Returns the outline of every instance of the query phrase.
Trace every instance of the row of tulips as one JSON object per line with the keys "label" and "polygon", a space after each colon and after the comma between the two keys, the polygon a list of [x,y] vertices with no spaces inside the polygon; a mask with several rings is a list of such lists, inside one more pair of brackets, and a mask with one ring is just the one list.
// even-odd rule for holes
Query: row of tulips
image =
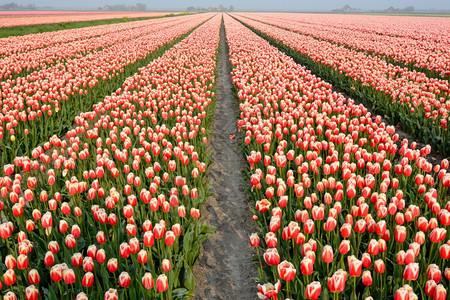
{"label": "row of tulips", "polygon": [[[351,28],[335,27],[321,24],[304,22],[304,16],[301,14],[290,14],[286,16],[285,14],[255,13],[253,14],[246,14],[247,17],[254,18],[258,20],[264,20],[265,23],[287,29],[323,40],[335,43],[372,54],[380,55],[384,58],[419,70],[428,73],[427,75],[450,79],[450,43],[445,43],[441,41],[419,40],[415,38],[384,35],[372,32],[368,32]],[[395,22],[396,18],[391,18],[391,22]],[[413,17],[410,21],[415,24]]]}
{"label": "row of tulips", "polygon": [[[179,18],[170,18],[168,23],[161,23],[152,27],[151,33],[126,41],[119,43],[95,53],[77,58],[70,59],[14,80],[0,82],[1,87],[0,96],[2,103],[2,112],[0,116],[0,150],[3,164],[12,160],[15,156],[30,155],[30,150],[55,134],[59,136],[67,131],[72,125],[73,118],[79,113],[90,109],[94,103],[113,92],[127,77],[132,75],[140,67],[145,65],[168,49],[190,31],[211,17],[210,13]],[[62,121],[55,123],[55,117]]]}
{"label": "row of tulips", "polygon": [[237,124],[245,136],[243,149],[248,161],[252,197],[255,201],[253,220],[259,231],[250,236],[250,242],[258,254],[255,259],[259,272],[258,296],[262,299],[340,299],[425,299],[428,295],[434,299],[446,299],[450,278],[450,201],[445,200],[450,184],[449,162],[444,159],[440,165],[433,166],[425,160],[430,151],[430,146],[418,150],[405,139],[398,148],[395,142],[400,138],[393,127],[382,123],[379,116],[373,117],[363,105],[356,105],[354,101],[332,91],[332,86],[318,78],[227,14],[224,20],[232,67],[231,74],[240,103],[240,116]]}
{"label": "row of tulips", "polygon": [[0,17],[0,28],[5,27],[30,26],[34,25],[73,22],[79,22],[99,20],[120,19],[125,17],[130,18],[147,18],[160,16],[167,14],[164,12],[93,12],[68,12],[66,11],[62,12],[46,11],[42,12],[34,12],[30,14],[30,12],[15,13],[16,16],[7,12],[1,12]]}
{"label": "row of tulips", "polygon": [[11,36],[0,39],[0,57],[5,57],[14,54],[22,53],[59,44],[67,43],[78,40],[82,40],[104,35],[125,30],[127,30],[139,27],[148,22],[148,20],[142,21],[128,22],[109,25],[102,25],[55,31],[24,35],[22,36]]}
{"label": "row of tulips", "polygon": [[[335,14],[310,14],[302,13],[302,22],[312,24],[318,24],[331,27],[347,29],[356,31],[360,31],[382,35],[404,37],[420,40],[439,42],[446,44],[450,44],[450,32],[447,30],[449,25],[447,17],[438,17],[400,16],[393,17],[386,15],[369,15]],[[288,18],[293,15],[298,13],[286,13],[282,14]]]}
{"label": "row of tulips", "polygon": [[[93,54],[117,44],[132,40],[144,35],[148,35],[154,32],[162,30],[166,27],[175,26],[186,21],[184,17],[177,17],[175,18],[165,18],[143,21],[131,22],[125,26],[123,30],[112,30],[116,24],[108,26],[110,33],[104,33],[99,36],[99,32],[106,32],[105,27],[96,32],[95,27],[89,32],[94,36],[83,39],[78,39],[65,43],[60,43],[29,51],[9,55],[0,59],[0,78],[4,80],[7,79],[15,79],[18,77],[23,77],[32,72],[41,69],[49,69],[52,64],[59,63],[63,63],[68,59],[74,59],[81,58],[89,54]],[[52,32],[47,35],[52,35]]]}
{"label": "row of tulips", "polygon": [[17,157],[3,168],[4,176],[0,178],[0,207],[4,222],[0,226],[0,256],[7,268],[1,271],[0,286],[4,299],[19,299],[34,300],[40,297],[51,299],[183,299],[191,296],[194,286],[192,269],[199,253],[200,245],[215,229],[199,221],[199,209],[208,194],[205,173],[209,160],[206,154],[206,145],[213,109],[216,57],[221,19],[217,14],[164,54],[124,82],[121,88],[94,106],[92,111],[82,113],[75,118],[76,126],[62,139],[53,137],[41,147],[34,148],[30,157]]}
{"label": "row of tulips", "polygon": [[[444,156],[450,155],[450,136],[448,128],[450,105],[450,85],[448,81],[429,78],[424,74],[393,65],[378,57],[373,56],[324,41],[320,41],[311,37],[303,35],[240,16],[236,16],[237,18],[266,36],[275,44],[293,56],[299,62],[306,65],[317,74],[323,78],[331,81],[338,87],[359,98],[376,113],[382,114],[392,123],[399,124],[414,137],[419,138],[422,142],[431,144],[434,148],[442,152]],[[279,26],[283,25],[280,21]]]}

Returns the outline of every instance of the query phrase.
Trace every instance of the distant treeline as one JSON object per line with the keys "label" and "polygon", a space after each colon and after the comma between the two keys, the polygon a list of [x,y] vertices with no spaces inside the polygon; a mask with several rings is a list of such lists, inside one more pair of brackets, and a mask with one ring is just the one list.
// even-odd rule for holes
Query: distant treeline
{"label": "distant treeline", "polygon": [[137,3],[134,5],[119,4],[117,5],[106,5],[102,7],[98,7],[98,10],[103,11],[146,11],[147,9],[147,5],[143,3]]}
{"label": "distant treeline", "polygon": [[21,10],[27,11],[32,10],[36,10],[36,5],[34,4],[24,5],[20,5],[14,2],[10,2],[12,3],[7,3],[3,5],[0,5],[0,11],[23,11]]}
{"label": "distant treeline", "polygon": [[231,4],[228,8],[223,6],[224,5],[220,5],[217,7],[206,7],[208,8],[203,7],[199,7],[189,6],[187,9],[188,12],[192,12],[196,11],[200,12],[201,11],[220,12],[225,12],[230,11],[228,12],[234,11],[234,6],[232,5]]}

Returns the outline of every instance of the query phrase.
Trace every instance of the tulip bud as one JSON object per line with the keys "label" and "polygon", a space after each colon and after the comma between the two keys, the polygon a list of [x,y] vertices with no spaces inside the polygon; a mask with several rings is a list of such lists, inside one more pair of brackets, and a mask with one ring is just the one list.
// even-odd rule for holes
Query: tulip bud
{"label": "tulip bud", "polygon": [[93,273],[89,272],[88,272],[83,276],[82,283],[83,287],[90,287],[92,286],[94,281],[94,277]]}
{"label": "tulip bud", "polygon": [[300,264],[301,272],[304,275],[311,275],[313,271],[313,262],[310,258],[306,257],[304,257],[301,262]]}
{"label": "tulip bud", "polygon": [[164,272],[167,272],[171,270],[171,264],[169,260],[167,259],[163,259],[162,263],[161,264],[162,268]]}
{"label": "tulip bud", "polygon": [[314,281],[307,285],[307,286],[305,290],[305,297],[308,299],[315,300],[319,298],[321,293],[321,286],[320,282],[316,281]]}
{"label": "tulip bud", "polygon": [[334,257],[334,255],[332,247],[328,245],[327,245],[323,247],[322,252],[322,260],[327,263],[331,263],[333,261]]}
{"label": "tulip bud", "polygon": [[117,300],[119,299],[117,290],[115,289],[110,288],[106,293],[105,291],[104,300]]}
{"label": "tulip bud", "polygon": [[119,285],[122,287],[126,288],[130,285],[131,279],[131,278],[127,272],[122,272],[119,276]]}
{"label": "tulip bud", "polygon": [[40,281],[40,276],[37,270],[35,269],[31,269],[28,274],[28,279],[30,283],[30,284],[35,285],[33,284],[38,284]]}
{"label": "tulip bud", "polygon": [[147,274],[146,272],[142,278],[142,283],[145,289],[152,289],[154,287],[154,283],[153,279],[152,274],[147,272]]}
{"label": "tulip bud", "polygon": [[101,264],[106,261],[107,256],[106,255],[106,251],[103,249],[99,249],[96,254],[96,261],[100,264]]}
{"label": "tulip bud", "polygon": [[339,252],[343,255],[347,254],[349,252],[350,248],[350,241],[346,240],[342,240],[340,245],[339,248]]}
{"label": "tulip bud", "polygon": [[286,281],[292,281],[296,274],[296,270],[292,263],[291,263],[287,261],[283,261],[277,267],[280,278]]}
{"label": "tulip bud", "polygon": [[362,266],[362,262],[358,259],[352,255],[348,257],[349,275],[353,277],[357,277],[361,276]]}
{"label": "tulip bud", "polygon": [[28,300],[37,300],[39,297],[39,290],[33,285],[31,285],[27,287],[25,291],[25,299]]}
{"label": "tulip bud", "polygon": [[5,285],[9,286],[15,283],[16,281],[16,276],[14,270],[10,269],[8,269],[3,275],[3,280],[5,284]]}
{"label": "tulip bud", "polygon": [[88,299],[87,295],[83,292],[82,292],[78,294],[77,295],[76,300],[88,300]]}
{"label": "tulip bud", "polygon": [[406,280],[417,280],[417,279],[419,275],[419,264],[417,263],[413,263],[406,265],[406,266],[403,273],[403,278]]}
{"label": "tulip bud", "polygon": [[384,261],[381,259],[379,259],[374,262],[374,268],[376,273],[380,273],[380,274],[384,273],[386,268],[385,265]]}
{"label": "tulip bud", "polygon": [[109,271],[109,272],[114,273],[116,270],[117,272],[118,266],[118,260],[116,258],[112,258],[108,260],[107,267]]}
{"label": "tulip bud", "polygon": [[280,257],[276,248],[271,248],[267,249],[263,256],[265,261],[268,265],[273,266],[278,265],[280,262]]}
{"label": "tulip bud", "polygon": [[369,286],[371,285],[373,281],[372,279],[371,272],[367,270],[363,272],[362,277],[362,281],[365,286]]}
{"label": "tulip bud", "polygon": [[168,288],[168,279],[166,275],[164,274],[160,274],[162,275],[159,275],[156,282],[157,290],[159,292],[163,292],[167,290]]}
{"label": "tulip bud", "polygon": [[44,264],[47,266],[53,266],[55,262],[54,256],[52,252],[50,251],[48,251],[45,256],[44,259]]}
{"label": "tulip bud", "polygon": [[258,235],[256,234],[258,233],[253,233],[250,237],[250,243],[252,247],[259,247],[260,243],[260,240]]}
{"label": "tulip bud", "polygon": [[445,287],[441,284],[440,284],[436,286],[435,291],[433,297],[434,300],[443,300],[447,299],[447,291]]}

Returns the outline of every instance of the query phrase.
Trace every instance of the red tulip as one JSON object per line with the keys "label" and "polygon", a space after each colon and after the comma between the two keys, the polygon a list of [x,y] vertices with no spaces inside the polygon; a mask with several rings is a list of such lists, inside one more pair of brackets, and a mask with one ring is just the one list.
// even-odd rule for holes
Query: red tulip
{"label": "red tulip", "polygon": [[11,291],[8,291],[10,292],[7,292],[3,298],[5,300],[17,300],[17,296]]}
{"label": "red tulip", "polygon": [[258,284],[258,297],[261,299],[266,299],[270,298],[275,299],[277,298],[277,294],[280,292],[281,288],[281,284],[279,280],[275,284],[269,283],[267,283],[263,285]]}
{"label": "red tulip", "polygon": [[96,254],[96,258],[95,258],[98,263],[101,264],[106,261],[107,256],[106,255],[106,251],[103,249],[99,249]]}
{"label": "red tulip", "polygon": [[33,285],[29,285],[25,290],[25,299],[28,300],[37,300],[39,297],[39,290]]}
{"label": "red tulip", "polygon": [[381,259],[379,259],[374,262],[374,268],[376,273],[380,273],[380,274],[384,273],[386,269],[384,261]]}
{"label": "red tulip", "polygon": [[340,245],[339,248],[339,252],[343,255],[347,254],[349,252],[350,248],[350,242],[347,240],[342,240]]}
{"label": "red tulip", "polygon": [[445,287],[441,284],[440,284],[436,286],[435,291],[433,297],[434,300],[443,300],[447,299],[447,291]]}
{"label": "red tulip", "polygon": [[301,272],[304,275],[311,275],[313,271],[313,262],[310,258],[306,257],[304,257],[301,262],[300,264]]}
{"label": "red tulip", "polygon": [[121,244],[119,250],[119,255],[124,258],[128,258],[130,256],[130,252],[131,253],[129,244],[128,244],[125,242]]}
{"label": "red tulip", "polygon": [[20,269],[27,269],[29,265],[28,255],[20,254],[17,259],[17,267]]}
{"label": "red tulip", "polygon": [[168,279],[166,275],[164,274],[160,274],[162,275],[159,275],[156,282],[157,290],[159,292],[163,292],[167,290],[168,288]]}
{"label": "red tulip", "polygon": [[105,300],[117,300],[119,299],[117,290],[115,289],[110,288],[109,290],[105,292],[104,299]]}
{"label": "red tulip", "polygon": [[89,272],[87,272],[83,277],[82,281],[82,285],[85,287],[91,287],[94,281],[94,277],[93,273]]}
{"label": "red tulip", "polygon": [[30,284],[34,285],[39,283],[40,281],[40,276],[37,270],[35,269],[31,269],[28,273],[28,280]]}
{"label": "red tulip", "polygon": [[291,263],[287,261],[284,261],[279,264],[278,265],[277,270],[278,268],[278,273],[281,279],[287,281],[292,281],[296,274],[296,270],[292,263]]}
{"label": "red tulip", "polygon": [[259,247],[260,243],[260,240],[258,235],[256,234],[258,233],[253,233],[252,235],[251,233],[250,239],[250,243],[252,247]]}
{"label": "red tulip", "polygon": [[44,264],[47,266],[53,266],[53,265],[55,262],[54,256],[52,252],[50,251],[48,251],[45,256],[44,259]]}
{"label": "red tulip", "polygon": [[362,266],[362,261],[358,260],[357,258],[353,256],[349,256],[348,258],[349,274],[349,275],[353,277],[357,277],[361,276]]}
{"label": "red tulip", "polygon": [[334,257],[333,250],[331,246],[327,245],[325,245],[322,250],[322,260],[327,263],[331,263],[333,261]]}
{"label": "red tulip", "polygon": [[109,271],[109,272],[114,273],[116,270],[117,272],[118,266],[118,260],[116,258],[112,258],[108,260],[107,267]]}
{"label": "red tulip", "polygon": [[406,266],[403,273],[403,278],[406,280],[417,280],[417,279],[419,275],[419,264],[417,263],[413,263],[406,265]]}
{"label": "red tulip", "polygon": [[306,298],[309,299],[315,300],[319,298],[321,293],[321,286],[320,282],[316,281],[312,282],[306,286],[305,295]]}
{"label": "red tulip", "polygon": [[82,293],[77,294],[76,300],[88,300],[88,298],[84,292],[80,292]]}
{"label": "red tulip", "polygon": [[3,275],[3,281],[5,284],[5,285],[9,286],[15,283],[16,281],[16,276],[14,270],[10,269],[8,269]]}
{"label": "red tulip", "polygon": [[341,292],[344,290],[346,281],[347,281],[347,272],[346,272],[341,269],[340,269],[334,273],[331,278],[329,276],[328,279],[328,287],[330,292],[333,293]]}
{"label": "red tulip", "polygon": [[265,261],[268,265],[273,266],[278,265],[280,262],[280,257],[276,248],[271,248],[267,249],[263,256]]}
{"label": "red tulip", "polygon": [[153,279],[152,274],[147,272],[147,274],[146,272],[142,278],[142,283],[145,289],[152,289],[154,287],[154,283]]}
{"label": "red tulip", "polygon": [[63,271],[64,271],[61,265],[57,264],[59,265],[53,265],[50,271],[50,275],[53,281],[56,282],[61,281],[59,280],[63,279]]}
{"label": "red tulip", "polygon": [[372,276],[370,271],[367,270],[363,272],[362,277],[362,281],[365,286],[369,286],[372,285],[373,279],[372,281]]}
{"label": "red tulip", "polygon": [[119,276],[119,280],[118,282],[121,287],[126,288],[130,285],[131,279],[131,278],[127,272],[122,272]]}

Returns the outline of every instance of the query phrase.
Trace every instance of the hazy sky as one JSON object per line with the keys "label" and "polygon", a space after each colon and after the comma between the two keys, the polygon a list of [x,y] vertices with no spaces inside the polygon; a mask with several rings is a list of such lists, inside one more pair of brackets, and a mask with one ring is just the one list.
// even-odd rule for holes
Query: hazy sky
{"label": "hazy sky", "polygon": [[411,5],[418,9],[439,9],[450,10],[450,0],[398,0],[394,1],[384,0],[339,0],[335,1],[331,0],[254,0],[167,0],[160,1],[148,0],[48,0],[0,0],[0,5],[11,2],[15,2],[21,4],[28,4],[33,3],[39,6],[51,6],[57,8],[77,8],[81,9],[94,8],[108,4],[133,4],[137,2],[145,3],[149,9],[185,9],[189,6],[201,6],[205,7],[212,6],[217,6],[221,4],[225,6],[233,5],[236,10],[273,10],[306,11],[310,10],[325,11],[343,7],[346,3],[352,7],[359,8],[366,10],[375,9],[384,9],[393,6],[397,8],[402,8]]}

